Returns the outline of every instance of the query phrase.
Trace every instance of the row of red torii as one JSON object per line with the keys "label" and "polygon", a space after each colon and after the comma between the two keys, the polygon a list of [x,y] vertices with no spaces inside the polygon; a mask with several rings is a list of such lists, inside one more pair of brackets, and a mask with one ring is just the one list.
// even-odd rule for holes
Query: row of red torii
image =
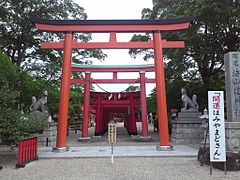
{"label": "row of red torii", "polygon": [[[154,49],[154,66],[156,87],[157,107],[157,113],[159,129],[159,147],[165,149],[170,147],[168,129],[168,122],[166,102],[166,97],[165,82],[163,60],[163,48],[184,48],[184,41],[167,41],[162,38],[162,32],[174,32],[188,29],[189,25],[193,20],[192,16],[187,18],[156,20],[46,20],[35,18],[30,19],[35,25],[37,29],[44,32],[63,33],[65,34],[64,41],[56,42],[41,42],[41,48],[46,49],[56,49],[63,50],[62,71],[60,90],[60,96],[58,118],[57,140],[56,144],[55,151],[64,151],[68,150],[66,143],[69,99],[71,79],[72,50],[75,49]],[[88,137],[87,126],[89,110],[90,84],[90,77],[91,71],[85,70],[84,91],[84,106],[82,128],[82,138]],[[78,42],[73,39],[73,33],[110,33],[110,38],[109,42]],[[153,33],[153,39],[148,41],[140,42],[117,42],[116,33]],[[142,124],[143,128],[142,135],[144,137],[148,136],[147,123],[145,117],[147,113],[146,106],[146,102],[141,102],[142,118]],[[148,81],[144,76],[146,69],[140,72],[140,78],[141,82]],[[118,83],[116,73],[110,70],[113,74],[112,82]],[[141,92],[141,101],[145,101],[146,94],[145,90]],[[72,80],[72,82],[77,81],[83,81],[81,80]],[[141,87],[145,83],[140,83]]]}
{"label": "row of red torii", "polygon": [[[142,138],[146,140],[150,139],[148,131],[147,109],[146,100],[146,83],[155,83],[155,79],[145,78],[145,73],[154,71],[154,64],[144,65],[121,65],[102,66],[100,65],[96,66],[88,65],[81,65],[73,64],[71,70],[73,72],[85,72],[85,79],[72,79],[71,82],[73,84],[84,84],[84,107],[82,127],[82,135],[80,140],[88,140],[88,117],[90,94],[90,85],[93,84],[127,83],[128,84],[140,83],[140,92],[131,92],[110,93],[106,92],[104,93],[92,92],[91,96],[92,98],[91,106],[96,110],[96,119],[95,136],[103,135],[107,129],[107,124],[111,119],[111,113],[122,113],[127,112],[128,116],[124,124],[128,131],[129,135],[136,135],[137,133],[135,110],[136,108],[141,109],[142,131]],[[140,77],[136,79],[118,79],[118,72],[139,72]],[[110,72],[112,73],[112,79],[95,79],[91,78],[91,73],[97,73]]]}

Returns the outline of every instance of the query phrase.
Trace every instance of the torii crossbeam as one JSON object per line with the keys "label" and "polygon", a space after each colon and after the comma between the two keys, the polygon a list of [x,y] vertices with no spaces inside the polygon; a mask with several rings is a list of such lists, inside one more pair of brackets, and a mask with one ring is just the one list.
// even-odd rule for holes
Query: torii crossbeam
{"label": "torii crossbeam", "polygon": [[[141,48],[150,48],[154,49],[154,59],[156,83],[157,107],[158,112],[157,112],[159,124],[159,132],[160,148],[169,148],[168,121],[166,102],[166,97],[165,82],[163,60],[163,54],[162,52],[164,48],[184,48],[184,41],[167,41],[161,38],[161,32],[169,32],[180,31],[188,29],[189,25],[193,20],[192,16],[187,18],[175,19],[153,20],[47,20],[32,18],[31,20],[35,25],[38,30],[46,32],[65,33],[64,42],[43,42],[41,47],[45,49],[63,49],[62,77],[61,78],[60,96],[58,120],[57,142],[55,150],[60,151],[67,150],[66,141],[66,136],[69,99],[72,53],[72,49],[118,49]],[[109,42],[77,42],[73,40],[73,33],[110,33],[110,38]],[[145,42],[117,42],[116,33],[137,33],[135,32],[147,33],[153,33],[153,40]],[[86,95],[90,95],[89,91]]]}

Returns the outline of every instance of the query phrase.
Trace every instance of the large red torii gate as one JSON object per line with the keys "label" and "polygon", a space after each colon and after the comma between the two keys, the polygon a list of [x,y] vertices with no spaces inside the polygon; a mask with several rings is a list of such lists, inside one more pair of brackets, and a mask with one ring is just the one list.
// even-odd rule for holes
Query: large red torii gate
{"label": "large red torii gate", "polygon": [[[141,48],[150,48],[154,49],[155,76],[156,78],[156,90],[159,127],[159,132],[160,148],[170,148],[168,130],[168,121],[166,103],[166,97],[165,82],[163,60],[163,48],[184,48],[184,41],[171,41],[169,42],[161,38],[161,32],[169,32],[180,31],[188,29],[190,22],[194,20],[191,16],[186,18],[158,20],[47,20],[32,18],[31,20],[35,25],[38,30],[46,32],[65,33],[64,41],[56,42],[42,42],[41,47],[45,49],[63,49],[63,54],[62,73],[60,91],[60,96],[58,120],[57,142],[55,150],[59,151],[63,151],[68,149],[66,145],[67,123],[69,99],[72,53],[72,49],[118,49]],[[109,42],[78,42],[73,40],[73,32],[92,33],[110,33],[110,38]],[[138,32],[140,33],[153,32],[153,40],[146,42],[117,42],[116,33],[135,33]]]}

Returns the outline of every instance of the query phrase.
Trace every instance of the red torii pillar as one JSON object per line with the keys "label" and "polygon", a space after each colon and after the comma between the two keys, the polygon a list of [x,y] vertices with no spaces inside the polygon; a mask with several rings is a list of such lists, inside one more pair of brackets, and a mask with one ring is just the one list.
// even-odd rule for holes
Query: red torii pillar
{"label": "red torii pillar", "polygon": [[129,135],[137,135],[137,128],[136,123],[135,110],[134,97],[132,96],[130,96],[130,101],[131,111],[131,115],[129,120],[128,118],[129,123],[128,121],[128,131]]}
{"label": "red torii pillar", "polygon": [[72,32],[65,32],[64,46],[63,53],[62,73],[61,79],[60,92],[59,108],[58,117],[58,123],[57,136],[56,147],[53,148],[54,151],[65,151],[69,148],[66,145],[67,130],[68,118],[68,109],[69,103],[70,85],[71,69],[72,55]]}
{"label": "red torii pillar", "polygon": [[89,140],[91,138],[89,137],[88,136],[88,129],[89,113],[89,109],[90,93],[90,87],[91,83],[90,82],[91,72],[87,71],[85,73],[84,91],[84,109],[83,113],[82,128],[82,134],[80,138],[78,139],[81,141]]}
{"label": "red torii pillar", "polygon": [[97,98],[97,106],[96,119],[95,132],[95,136],[100,136],[102,132],[101,133],[102,129],[101,131],[101,126],[100,122],[101,124],[101,119],[102,115],[101,114],[102,108],[101,103],[102,97],[99,95]]}
{"label": "red torii pillar", "polygon": [[140,76],[140,94],[141,110],[142,126],[142,136],[140,138],[143,140],[147,141],[151,141],[153,139],[149,136],[148,127],[147,110],[146,95],[145,78],[145,71],[141,71],[139,72]]}
{"label": "red torii pillar", "polygon": [[163,51],[162,45],[162,41],[160,32],[159,30],[153,32],[154,50],[155,71],[156,87],[156,93],[157,103],[157,114],[158,120],[159,132],[160,146],[158,146],[159,150],[171,148],[170,144],[169,143],[168,121],[166,102],[166,96],[165,83],[164,68],[163,59],[163,55],[162,51]]}

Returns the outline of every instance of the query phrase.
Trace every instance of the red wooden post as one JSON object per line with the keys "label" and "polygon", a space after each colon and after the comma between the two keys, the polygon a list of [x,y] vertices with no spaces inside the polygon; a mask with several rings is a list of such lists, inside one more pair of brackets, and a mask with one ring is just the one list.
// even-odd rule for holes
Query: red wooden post
{"label": "red wooden post", "polygon": [[34,146],[35,140],[35,138],[33,138],[32,141],[32,151],[31,149],[32,160],[35,159],[34,152],[35,144]]}
{"label": "red wooden post", "polygon": [[35,145],[34,152],[34,156],[37,160],[38,158],[37,145],[37,138],[35,138],[35,144],[34,142]]}
{"label": "red wooden post", "polygon": [[66,32],[65,34],[64,47],[63,55],[62,72],[61,82],[60,91],[60,98],[59,105],[58,120],[57,139],[56,146],[57,147],[52,150],[59,151],[65,151],[68,149],[66,145],[67,128],[68,120],[68,108],[69,104],[70,84],[71,69],[72,49],[71,45],[72,41],[72,32]]}
{"label": "red wooden post", "polygon": [[18,145],[18,157],[17,164],[21,164],[22,163],[23,155],[23,149],[22,144],[23,146],[22,142],[19,142]]}
{"label": "red wooden post", "polygon": [[90,84],[91,86],[90,80],[91,72],[87,71],[85,72],[85,76],[84,93],[84,109],[83,113],[82,130],[82,135],[80,139],[79,137],[79,140],[83,139],[88,138],[88,129],[89,113],[89,109],[90,93]]}
{"label": "red wooden post", "polygon": [[[103,119],[102,121],[103,117],[103,106],[101,103],[100,114],[100,124],[99,122],[100,126],[100,130],[101,134],[102,134],[104,130],[103,126],[104,128]],[[101,102],[102,104],[102,101]]]}
{"label": "red wooden post", "polygon": [[26,149],[27,149],[26,141],[24,139],[23,144],[23,156],[22,163],[24,163],[26,161],[27,157]]}
{"label": "red wooden post", "polygon": [[129,124],[128,122],[129,126],[129,131],[130,135],[136,135],[137,133],[136,121],[135,114],[135,108],[133,96],[130,96],[131,108],[131,116]]}
{"label": "red wooden post", "polygon": [[26,154],[25,158],[24,163],[29,160],[29,140],[25,140],[25,156]]}
{"label": "red wooden post", "polygon": [[100,128],[101,126],[100,122],[101,124],[101,98],[103,98],[99,95],[97,98],[97,105],[96,120],[95,131],[95,135],[98,136],[99,136],[101,132]]}
{"label": "red wooden post", "polygon": [[30,156],[30,160],[34,159],[33,158],[33,152],[32,154],[33,148],[33,137],[30,141],[30,148],[29,152]]}
{"label": "red wooden post", "polygon": [[34,143],[33,147],[34,145],[33,150],[33,154],[34,158],[37,158],[37,138],[34,138]]}
{"label": "red wooden post", "polygon": [[154,47],[154,55],[155,69],[156,87],[157,107],[157,113],[159,129],[159,133],[160,147],[170,147],[169,141],[168,126],[168,119],[167,114],[166,99],[165,80],[164,71],[163,56],[162,49],[161,36],[160,31],[154,31],[153,35]]}
{"label": "red wooden post", "polygon": [[142,125],[142,135],[143,137],[147,137],[149,136],[148,127],[147,110],[146,95],[145,78],[145,71],[141,71],[139,72],[140,74],[140,95],[141,109]]}

